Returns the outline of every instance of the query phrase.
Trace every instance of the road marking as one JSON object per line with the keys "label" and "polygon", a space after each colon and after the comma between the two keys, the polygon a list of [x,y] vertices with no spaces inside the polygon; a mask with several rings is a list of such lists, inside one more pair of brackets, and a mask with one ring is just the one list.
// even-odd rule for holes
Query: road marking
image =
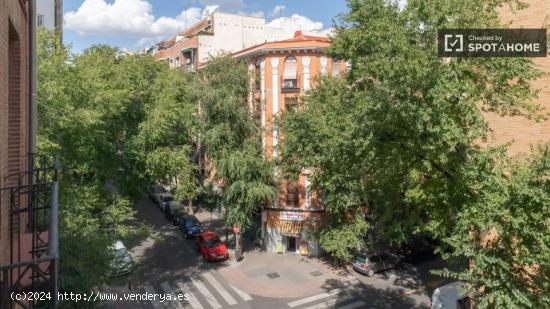
{"label": "road marking", "polygon": [[249,294],[248,294],[241,290],[233,286],[234,285],[229,285],[243,300],[247,302],[253,299],[252,298]]}
{"label": "road marking", "polygon": [[329,292],[322,293],[315,295],[302,299],[288,303],[287,305],[292,308],[322,299],[330,297],[335,295],[339,293],[341,291],[338,289],[336,289]]}
{"label": "road marking", "polygon": [[418,290],[414,289],[409,289],[411,290],[407,290],[401,293],[402,296],[408,296],[414,294],[418,292]]}
{"label": "road marking", "polygon": [[215,289],[224,299],[229,305],[233,305],[237,304],[237,302],[227,291],[214,277],[211,273],[206,273],[202,275]]}
{"label": "road marking", "polygon": [[[163,304],[162,304],[158,301],[152,300],[151,302],[152,306],[156,309],[162,309],[164,308]],[[148,294],[159,294],[154,291],[154,289],[149,285],[144,285],[143,288]]]}
{"label": "road marking", "polygon": [[[165,281],[159,284],[161,288],[165,294],[170,294],[172,298],[173,297],[177,297],[176,293],[175,292],[169,284],[169,283]],[[182,309],[184,308],[180,301],[176,300],[166,300],[165,302],[165,306],[169,308],[173,308]]]}
{"label": "road marking", "polygon": [[218,309],[222,308],[221,304],[219,304],[215,298],[201,281],[197,279],[192,277],[191,280],[193,284],[198,290],[205,298],[208,302],[214,309]]}
{"label": "road marking", "polygon": [[188,294],[189,298],[188,302],[190,306],[194,309],[204,309],[204,308],[200,303],[193,293],[192,293],[189,285],[180,280],[176,282],[176,285],[181,292],[187,294]]}

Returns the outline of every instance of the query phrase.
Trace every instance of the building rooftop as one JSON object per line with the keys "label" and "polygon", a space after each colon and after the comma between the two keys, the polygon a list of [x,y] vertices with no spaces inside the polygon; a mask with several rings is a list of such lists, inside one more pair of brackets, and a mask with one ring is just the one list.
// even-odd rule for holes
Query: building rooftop
{"label": "building rooftop", "polygon": [[256,55],[275,51],[279,51],[301,49],[315,49],[313,50],[323,49],[329,47],[331,39],[328,37],[306,35],[301,32],[303,31],[296,31],[293,38],[279,41],[267,42],[256,45],[233,53],[233,56],[238,58],[245,57],[250,57]]}

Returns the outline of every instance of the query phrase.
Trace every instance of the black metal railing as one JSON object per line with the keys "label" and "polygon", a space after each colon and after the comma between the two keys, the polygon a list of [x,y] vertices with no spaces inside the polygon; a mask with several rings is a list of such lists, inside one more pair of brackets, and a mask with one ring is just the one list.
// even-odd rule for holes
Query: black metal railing
{"label": "black metal railing", "polygon": [[[1,182],[6,185],[0,187],[0,207],[8,209],[9,250],[8,255],[10,264],[0,265],[0,309],[25,308],[35,308],[40,305],[50,308],[57,307],[58,272],[58,160],[36,160],[30,158],[30,170],[6,176]],[[37,293],[46,296],[42,299],[50,298],[46,302],[37,300]],[[31,298],[20,296],[30,292],[35,292]]]}

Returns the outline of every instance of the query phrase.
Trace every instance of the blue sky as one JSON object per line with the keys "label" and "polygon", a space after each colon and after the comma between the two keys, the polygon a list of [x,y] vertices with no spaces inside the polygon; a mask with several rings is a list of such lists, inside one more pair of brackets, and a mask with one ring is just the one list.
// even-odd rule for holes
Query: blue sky
{"label": "blue sky", "polygon": [[209,12],[215,9],[222,12],[237,13],[265,17],[268,23],[281,17],[298,17],[305,30],[323,30],[331,27],[335,16],[347,10],[345,0],[211,0],[72,0],[64,2],[64,39],[65,43],[71,44],[73,52],[79,52],[93,44],[103,43],[129,50],[138,50],[149,45],[158,40],[168,37],[199,20]]}

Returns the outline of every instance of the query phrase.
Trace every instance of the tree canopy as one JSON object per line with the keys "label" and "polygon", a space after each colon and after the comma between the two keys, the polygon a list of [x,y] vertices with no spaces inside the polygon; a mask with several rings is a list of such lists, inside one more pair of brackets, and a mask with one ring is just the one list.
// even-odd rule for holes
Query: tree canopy
{"label": "tree canopy", "polygon": [[[532,102],[537,93],[529,85],[542,74],[528,58],[437,58],[437,30],[445,28],[488,28],[500,26],[496,9],[503,4],[517,7],[517,1],[452,1],[410,0],[403,9],[393,2],[381,0],[348,0],[349,12],[339,17],[329,53],[330,57],[349,60],[351,67],[343,78],[325,78],[305,99],[303,111],[285,114],[280,122],[285,135],[282,153],[284,168],[295,171],[305,166],[314,168],[314,186],[327,191],[328,224],[321,233],[321,245],[336,257],[347,261],[357,246],[373,245],[364,239],[367,221],[380,243],[399,244],[408,241],[411,235],[425,233],[441,240],[452,257],[474,260],[472,269],[454,276],[468,280],[474,290],[483,291],[480,302],[484,306],[529,306],[549,303],[540,294],[547,290],[549,248],[533,240],[534,233],[546,240],[550,232],[547,219],[542,219],[549,209],[541,203],[548,198],[547,179],[540,168],[548,158],[546,149],[528,160],[530,168],[507,164],[504,148],[488,145],[490,129],[485,118],[486,112],[536,119],[542,118],[540,107]],[[498,254],[480,245],[483,234],[492,229],[508,229],[498,240],[515,239]],[[513,284],[527,272],[516,270],[532,268],[532,284]],[[522,214],[525,221],[534,220],[531,231],[525,230],[511,214]],[[502,169],[510,169],[513,176],[502,177]],[[516,255],[515,246],[521,244],[523,253]],[[501,194],[516,189],[515,197]],[[536,256],[539,266],[532,267],[534,260],[529,255]],[[541,174],[532,174],[537,165]],[[494,181],[493,188],[484,189]]]}

